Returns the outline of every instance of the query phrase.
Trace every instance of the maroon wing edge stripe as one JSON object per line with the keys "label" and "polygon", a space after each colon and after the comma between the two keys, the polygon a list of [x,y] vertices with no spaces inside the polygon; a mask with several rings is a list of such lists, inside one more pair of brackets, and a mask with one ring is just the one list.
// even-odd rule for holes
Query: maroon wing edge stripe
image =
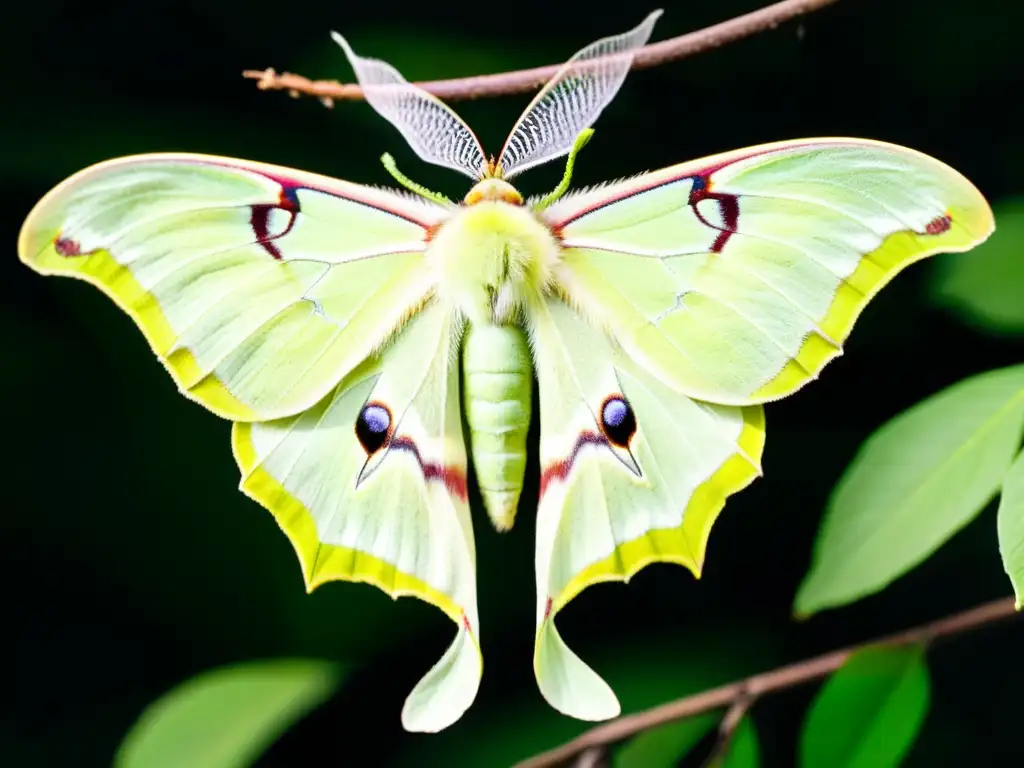
{"label": "maroon wing edge stripe", "polygon": [[291,197],[301,190],[308,190],[344,199],[350,199],[366,206],[398,217],[429,230],[431,225],[409,215],[366,199],[354,194],[342,195],[333,191],[328,187],[316,187],[287,176],[262,170],[250,169],[241,166],[225,163],[219,163],[211,161],[199,161],[203,164],[215,165],[235,170],[240,170],[267,178],[282,187],[282,195]]}
{"label": "maroon wing edge stripe", "polygon": [[464,501],[467,499],[467,481],[465,472],[460,468],[433,462],[424,461],[415,443],[410,437],[400,436],[395,438],[390,442],[389,449],[406,451],[412,454],[421,468],[425,480],[441,482],[446,486],[449,491]]}
{"label": "maroon wing edge stripe", "polygon": [[588,445],[607,445],[608,441],[605,435],[589,431],[580,433],[572,450],[566,458],[554,461],[542,470],[539,486],[539,497],[543,498],[549,484],[554,481],[564,481],[571,470],[581,450]]}
{"label": "maroon wing edge stripe", "polygon": [[[794,143],[768,151],[761,150],[755,151],[694,171],[660,180],[653,180],[641,187],[625,191],[615,197],[597,203],[583,210],[575,212],[571,217],[551,223],[552,225],[561,228],[582,217],[612,204],[660,187],[680,181],[699,178],[708,179],[716,172],[723,168],[754,156],[762,154],[766,155],[801,147],[812,146],[818,146],[813,141],[804,143]],[[835,145],[842,145],[844,142],[836,142]],[[826,143],[820,146],[828,146]]]}

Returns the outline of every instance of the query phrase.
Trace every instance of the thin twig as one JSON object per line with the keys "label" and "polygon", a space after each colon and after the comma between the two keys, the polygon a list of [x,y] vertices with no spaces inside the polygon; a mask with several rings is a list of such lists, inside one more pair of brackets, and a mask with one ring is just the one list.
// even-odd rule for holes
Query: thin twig
{"label": "thin twig", "polygon": [[706,766],[713,766],[725,757],[737,729],[743,718],[757,699],[748,689],[742,689],[735,698],[719,725],[717,739],[711,753],[703,764]]}
{"label": "thin twig", "polygon": [[896,646],[932,641],[939,638],[963,632],[1016,615],[1014,598],[1005,598],[980,605],[963,612],[895,634],[828,653],[674,701],[594,727],[567,743],[519,763],[515,768],[548,768],[561,765],[585,749],[616,743],[646,729],[706,712],[729,707],[743,696],[757,697],[818,679],[841,667],[851,654],[869,646]]}
{"label": "thin twig", "polygon": [[572,768],[604,768],[607,764],[606,748],[598,746],[590,748],[579,754],[577,758],[573,764]]}
{"label": "thin twig", "polygon": [[[762,31],[772,29],[793,18],[815,11],[832,4],[838,0],[782,0],[771,5],[700,30],[648,45],[638,50],[632,65],[633,69],[647,68],[716,48]],[[529,91],[539,87],[552,77],[562,64],[558,64],[523,70],[445,80],[418,82],[418,86],[447,101],[463,100]],[[312,80],[293,73],[278,73],[270,68],[262,70],[247,70],[242,73],[244,78],[256,80],[260,90],[287,90],[294,98],[303,94],[318,97],[329,108],[335,100],[358,100],[364,97],[359,85],[331,80]]]}

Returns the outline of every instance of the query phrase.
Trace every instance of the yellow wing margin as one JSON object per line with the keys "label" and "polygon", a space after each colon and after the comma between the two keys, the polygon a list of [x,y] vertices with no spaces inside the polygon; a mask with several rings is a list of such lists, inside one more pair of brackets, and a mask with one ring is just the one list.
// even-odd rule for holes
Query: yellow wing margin
{"label": "yellow wing margin", "polygon": [[154,353],[176,382],[193,380],[199,382],[193,388],[181,390],[187,396],[203,404],[217,414],[247,421],[255,420],[259,417],[249,406],[235,398],[216,376],[206,375],[192,353],[187,349],[171,350],[177,337],[153,296],[134,279],[128,269],[116,262],[107,250],[99,249],[81,258],[75,270],[67,270],[65,257],[59,255],[53,243],[60,237],[59,232],[51,238],[50,243],[29,260],[26,255],[32,253],[27,241],[26,230],[19,245],[22,261],[44,275],[58,275],[82,280],[99,289],[133,320],[142,332]]}
{"label": "yellow wing margin", "polygon": [[[602,720],[619,714],[619,702],[605,682],[563,643],[553,622],[558,612],[588,586],[605,581],[626,581],[652,562],[681,564],[699,578],[712,528],[728,497],[758,478],[765,437],[763,406],[724,406],[696,401],[678,392],[632,361],[623,351],[561,301],[550,299],[540,302],[530,316],[541,406],[541,476],[537,523],[537,628],[534,667],[541,693],[559,711],[584,720]],[[617,426],[606,414],[618,414]]]}
{"label": "yellow wing margin", "polygon": [[107,161],[81,171],[54,188],[32,209],[19,234],[20,260],[38,273],[76,278],[96,286],[134,321],[183,394],[219,415],[239,422],[286,417],[311,406],[388,337],[427,296],[433,286],[422,259],[428,231],[448,215],[447,208],[401,195],[276,166],[213,156],[185,154],[150,154]]}
{"label": "yellow wing margin", "polygon": [[296,551],[308,591],[332,580],[368,583],[394,598],[410,595],[437,607],[457,625],[457,636],[445,654],[410,693],[403,711],[403,722],[409,731],[435,731],[447,727],[463,714],[475,697],[482,672],[476,592],[475,549],[467,495],[467,462],[461,430],[458,364],[459,320],[436,300],[410,319],[389,345],[352,371],[318,405],[296,416],[270,422],[234,423],[231,446],[242,475],[240,490],[270,511]]}
{"label": "yellow wing margin", "polygon": [[765,402],[788,395],[811,380],[836,356],[868,302],[906,266],[936,253],[966,251],[985,240],[995,228],[992,212],[984,197],[964,176],[936,159],[903,147],[865,139],[829,138],[781,142],[720,154],[564,197],[542,213],[565,247],[555,278],[560,290],[582,313],[605,329],[637,361],[692,398],[737,406]]}
{"label": "yellow wing margin", "polygon": [[763,406],[757,405],[742,407],[743,427],[736,441],[738,451],[728,457],[715,473],[699,485],[690,498],[682,515],[683,523],[677,527],[651,530],[636,538],[618,545],[613,553],[583,569],[553,598],[551,612],[556,613],[589,586],[606,581],[627,581],[646,566],[660,562],[678,564],[690,570],[696,578],[700,578],[712,528],[730,496],[744,489],[761,475],[760,462],[765,443],[765,420]]}
{"label": "yellow wing margin", "polygon": [[[946,210],[943,216],[933,220],[936,227],[946,227],[948,222],[958,222],[957,227],[950,226],[945,232],[923,235],[906,230],[888,235],[877,249],[865,254],[853,272],[837,286],[835,296],[827,312],[820,322],[820,329],[832,339],[843,340],[848,338],[856,321],[871,300],[905,268],[916,262],[940,253],[966,252],[982,242],[994,231],[994,218],[988,205],[978,205],[972,208],[957,207]],[[809,333],[798,352],[775,377],[751,395],[751,399],[758,402],[767,402],[785,397],[809,382],[808,372],[816,372],[842,353],[842,348],[834,345],[817,333]]]}
{"label": "yellow wing margin", "polygon": [[428,585],[421,579],[398,570],[394,565],[364,551],[327,543],[320,540],[314,519],[309,509],[287,491],[281,483],[260,467],[251,439],[252,424],[236,422],[232,427],[232,451],[243,476],[241,488],[245,494],[271,512],[276,521],[291,543],[298,557],[308,593],[326,583],[337,580],[372,584],[394,598],[405,596],[415,597],[437,607],[457,624],[463,622],[463,610],[451,597]]}

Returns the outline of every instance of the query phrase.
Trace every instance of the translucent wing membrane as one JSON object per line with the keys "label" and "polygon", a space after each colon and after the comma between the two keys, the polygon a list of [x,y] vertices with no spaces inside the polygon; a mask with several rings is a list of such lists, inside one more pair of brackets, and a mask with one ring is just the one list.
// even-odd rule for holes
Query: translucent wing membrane
{"label": "translucent wing membrane", "polygon": [[577,52],[541,90],[523,113],[506,142],[498,161],[504,177],[509,178],[530,168],[568,153],[580,131],[592,125],[620,88],[632,64],[635,51],[646,43],[662,10],[653,11],[639,26],[628,32],[596,41]]}
{"label": "translucent wing membrane", "polygon": [[423,161],[451,168],[475,179],[482,178],[486,165],[483,151],[477,137],[453,110],[431,94],[409,83],[394,67],[382,60],[359,57],[340,34],[332,31],[332,38],[343,48],[369,104],[399,130],[410,146]]}

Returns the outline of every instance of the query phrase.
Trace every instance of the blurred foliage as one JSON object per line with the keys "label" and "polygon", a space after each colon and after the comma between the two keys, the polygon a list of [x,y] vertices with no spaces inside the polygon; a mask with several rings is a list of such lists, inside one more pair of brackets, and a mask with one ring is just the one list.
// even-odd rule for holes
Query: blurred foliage
{"label": "blurred foliage", "polygon": [[714,728],[720,718],[717,714],[707,713],[657,727],[641,733],[616,750],[612,760],[612,768],[676,768],[680,760]]}
{"label": "blurred foliage", "polygon": [[997,224],[996,232],[967,258],[957,258],[957,254],[945,254],[936,259],[933,282],[931,287],[933,299],[938,305],[949,307],[978,330],[999,333],[1024,333],[1024,296],[1021,289],[1024,284],[1024,198],[1012,198],[997,203],[993,208]]}
{"label": "blurred foliage", "polygon": [[1024,452],[1018,455],[1003,481],[997,520],[998,540],[1004,567],[1013,585],[1018,609],[1024,602]]}
{"label": "blurred foliage", "polygon": [[115,761],[116,768],[246,768],[296,720],[321,703],[333,693],[341,677],[335,664],[303,660],[272,660],[248,663],[206,672],[176,687],[147,708],[119,748]]}
{"label": "blurred foliage", "polygon": [[921,562],[970,521],[988,504],[997,492],[1010,465],[1019,450],[1024,429],[1024,364],[974,376],[922,401],[885,424],[866,441],[837,484],[830,499],[814,549],[812,566],[797,594],[794,612],[804,617],[819,610],[848,603],[880,589]]}
{"label": "blurred foliage", "polygon": [[[498,535],[475,508],[485,671],[480,697],[462,721],[436,737],[402,733],[398,715],[406,693],[450,642],[451,622],[417,600],[393,601],[363,585],[332,584],[306,596],[294,554],[269,515],[239,494],[227,425],[181,397],[129,320],[91,286],[32,275],[15,258],[16,231],[31,207],[54,184],[90,163],[129,153],[171,150],[216,153],[290,165],[363,183],[391,184],[377,158],[387,150],[416,182],[461,197],[463,179],[417,162],[395,131],[359,102],[324,109],[317,101],[258,91],[239,70],[269,66],[317,77],[351,78],[327,31],[343,32],[362,55],[386,58],[414,79],[478,73],[560,61],[583,44],[634,25],[649,8],[520,2],[507,14],[468,13],[460,4],[357,5],[315,0],[290,4],[181,1],[86,3],[17,4],[7,15],[5,111],[0,152],[8,259],[0,260],[0,318],[8,329],[1,382],[14,461],[5,490],[3,565],[14,657],[4,687],[0,765],[106,766],[144,708],[174,686],[207,670],[261,659],[324,658],[351,670],[343,687],[257,758],[256,766],[293,766],[369,753],[375,764],[501,766],[580,733],[589,725],[564,718],[542,702],[530,670],[534,621],[533,518],[524,508],[512,533]],[[1012,111],[1021,76],[1018,36],[1024,5],[982,0],[967,8],[950,0],[851,1],[721,49],[631,75],[577,165],[576,184],[595,183],[722,150],[803,135],[853,135],[888,140],[931,153],[966,174],[996,206],[998,228],[989,250],[943,257],[910,269],[870,303],[841,358],[800,394],[769,406],[764,478],[730,501],[712,536],[703,578],[697,583],[681,568],[653,565],[630,581],[590,588],[559,616],[562,637],[608,678],[629,712],[760,670],[938,616],[1007,592],[1006,577],[994,552],[996,517],[991,507],[910,573],[861,601],[793,624],[789,612],[832,487],[869,434],[919,400],[976,374],[1024,362],[1024,337],[996,333],[1024,287],[1013,212],[1024,191],[1024,142]],[[904,766],[939,766],[1015,760],[1022,626],[1010,625],[944,645],[928,656],[936,699]],[[794,766],[810,690],[795,690],[757,703],[760,753],[764,766]],[[925,301],[936,267],[975,268],[981,288],[971,290],[971,326]],[[654,33],[659,40],[754,9],[762,0],[726,0],[668,7]],[[492,152],[530,97],[526,94],[456,105]],[[543,168],[522,177],[527,195],[553,188],[561,169]],[[524,495],[536,497],[536,465]]]}
{"label": "blurred foliage", "polygon": [[928,711],[930,688],[922,645],[898,648],[866,648],[855,653],[822,687],[811,706],[801,737],[800,768],[892,768],[902,764],[902,759],[913,744]]}

